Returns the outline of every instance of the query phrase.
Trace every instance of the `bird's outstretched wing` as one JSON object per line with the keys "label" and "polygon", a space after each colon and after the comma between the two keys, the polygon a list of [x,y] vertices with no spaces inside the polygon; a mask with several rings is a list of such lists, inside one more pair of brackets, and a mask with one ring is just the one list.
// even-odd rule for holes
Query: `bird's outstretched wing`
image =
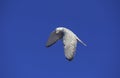
{"label": "bird's outstretched wing", "polygon": [[[67,36],[67,33],[64,37],[63,41],[64,45],[64,50],[66,59],[70,61],[74,58],[75,53],[77,44],[77,38],[76,40],[75,36],[68,34]],[[68,37],[68,35],[69,35],[69,36]]]}
{"label": "bird's outstretched wing", "polygon": [[46,44],[46,47],[50,47],[51,46],[55,43],[57,42],[57,40],[61,39],[63,37],[63,33],[61,32],[60,32],[56,34],[56,31],[53,31],[50,35]]}
{"label": "bird's outstretched wing", "polygon": [[76,38],[79,42],[85,46],[87,46],[83,41],[76,36]]}

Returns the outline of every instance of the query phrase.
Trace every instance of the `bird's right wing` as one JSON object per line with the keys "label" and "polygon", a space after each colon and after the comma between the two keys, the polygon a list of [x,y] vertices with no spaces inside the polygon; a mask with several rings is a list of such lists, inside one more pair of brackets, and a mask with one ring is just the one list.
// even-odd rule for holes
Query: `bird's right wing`
{"label": "bird's right wing", "polygon": [[61,39],[63,37],[63,33],[59,32],[61,33],[56,34],[56,31],[53,31],[50,35],[46,44],[46,47],[50,47],[51,46],[55,43],[57,42],[57,40]]}
{"label": "bird's right wing", "polygon": [[77,41],[74,35],[71,34],[70,36],[70,32],[69,34],[66,34],[63,39],[64,47],[65,56],[67,60],[71,61],[74,57],[76,49],[77,43]]}

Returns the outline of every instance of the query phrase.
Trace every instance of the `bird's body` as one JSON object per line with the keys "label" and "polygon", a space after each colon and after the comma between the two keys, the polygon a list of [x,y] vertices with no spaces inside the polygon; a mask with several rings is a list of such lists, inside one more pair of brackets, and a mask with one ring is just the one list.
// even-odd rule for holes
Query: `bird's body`
{"label": "bird's body", "polygon": [[70,62],[72,60],[75,54],[76,49],[77,45],[77,41],[81,42],[82,44],[86,46],[86,44],[81,41],[72,31],[64,27],[59,27],[55,29],[56,30],[52,32],[50,36],[46,45],[48,47],[49,47],[55,43],[56,42],[58,42],[56,41],[63,38],[64,49],[66,60],[67,58]]}

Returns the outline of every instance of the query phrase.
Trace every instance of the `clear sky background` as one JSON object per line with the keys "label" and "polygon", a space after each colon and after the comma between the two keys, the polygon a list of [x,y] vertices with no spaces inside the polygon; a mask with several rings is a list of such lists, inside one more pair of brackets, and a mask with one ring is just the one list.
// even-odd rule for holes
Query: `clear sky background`
{"label": "clear sky background", "polygon": [[[120,78],[120,34],[120,0],[1,0],[0,3],[0,45],[1,45],[0,50],[0,78]],[[78,37],[85,42],[88,46],[86,47],[78,43],[76,54],[74,59],[70,62],[65,59],[62,41],[58,41],[56,44],[49,48],[45,47],[46,42],[50,34],[50,32],[54,30],[57,26],[62,26],[66,27],[70,29],[75,33],[76,33]]]}

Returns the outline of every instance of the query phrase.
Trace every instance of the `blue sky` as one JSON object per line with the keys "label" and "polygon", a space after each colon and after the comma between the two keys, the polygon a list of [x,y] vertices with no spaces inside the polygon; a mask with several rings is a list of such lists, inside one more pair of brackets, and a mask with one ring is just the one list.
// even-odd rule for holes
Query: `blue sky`
{"label": "blue sky", "polygon": [[[119,58],[120,52],[120,46],[119,48],[120,38],[119,34],[120,32],[120,9],[119,11],[120,6],[118,0],[58,0],[60,1],[54,0],[19,0],[21,1],[15,0],[4,0],[0,2],[0,33],[1,37],[0,40],[1,44],[0,59],[0,78],[66,78],[120,78],[120,56]],[[63,26],[68,28],[72,30],[82,40],[89,46],[85,47],[78,43],[76,54],[74,60],[70,62],[65,59],[62,41],[58,41],[56,44],[49,48],[45,47],[46,42],[50,34],[54,29],[59,26]]]}

